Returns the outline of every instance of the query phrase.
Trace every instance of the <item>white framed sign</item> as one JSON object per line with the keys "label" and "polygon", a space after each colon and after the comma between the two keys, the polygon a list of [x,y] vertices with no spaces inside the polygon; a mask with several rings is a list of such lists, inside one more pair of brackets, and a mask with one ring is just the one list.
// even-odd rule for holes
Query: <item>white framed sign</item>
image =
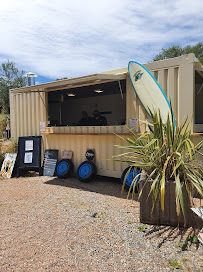
{"label": "white framed sign", "polygon": [[40,121],[40,132],[45,132],[45,122],[44,121]]}
{"label": "white framed sign", "polygon": [[129,128],[135,130],[137,133],[138,131],[138,118],[132,118],[134,119],[129,119]]}
{"label": "white framed sign", "polygon": [[25,151],[32,151],[33,149],[33,140],[26,140],[25,143]]}
{"label": "white framed sign", "polygon": [[24,163],[32,163],[33,157],[33,153],[31,152],[26,152],[24,158]]}

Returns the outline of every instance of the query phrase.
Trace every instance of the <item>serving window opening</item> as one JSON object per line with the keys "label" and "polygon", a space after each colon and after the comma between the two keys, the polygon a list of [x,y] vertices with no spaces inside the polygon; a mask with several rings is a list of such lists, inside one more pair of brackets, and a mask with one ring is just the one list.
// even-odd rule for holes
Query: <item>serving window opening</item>
{"label": "serving window opening", "polygon": [[198,71],[195,71],[195,117],[194,132],[201,133],[203,132],[203,73]]}
{"label": "serving window opening", "polygon": [[[126,121],[126,80],[122,80],[105,83],[92,85],[66,89],[55,91],[50,91],[48,94],[48,106],[49,126],[81,126],[86,125],[90,126],[99,125],[106,125],[110,126],[121,125],[125,125]],[[99,124],[95,124],[94,120],[93,115],[97,110],[106,122]],[[81,122],[81,120],[85,115],[89,117],[89,121],[85,122]]]}

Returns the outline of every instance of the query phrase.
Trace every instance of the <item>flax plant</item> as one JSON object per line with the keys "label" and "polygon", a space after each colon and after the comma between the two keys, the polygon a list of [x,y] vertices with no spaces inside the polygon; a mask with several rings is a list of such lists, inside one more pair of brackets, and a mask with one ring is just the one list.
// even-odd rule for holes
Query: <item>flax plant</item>
{"label": "flax plant", "polygon": [[182,189],[184,185],[185,187],[192,206],[193,191],[195,187],[201,197],[203,197],[203,182],[202,178],[203,168],[197,161],[197,154],[202,156],[201,149],[203,146],[203,140],[195,146],[191,140],[191,135],[190,122],[186,120],[179,127],[175,126],[172,110],[165,124],[162,121],[160,112],[150,112],[152,119],[152,123],[150,124],[146,122],[149,126],[149,131],[139,135],[134,131],[130,130],[132,137],[130,138],[119,137],[125,141],[126,145],[116,145],[120,148],[124,148],[126,152],[117,156],[116,160],[129,163],[133,167],[143,169],[146,175],[146,180],[143,187],[139,193],[139,198],[142,193],[144,187],[148,181],[153,180],[151,187],[150,194],[152,194],[152,212],[156,201],[160,195],[162,213],[164,209],[165,188],[166,182],[175,182],[176,186],[176,211],[178,216],[180,216],[181,210],[185,219],[184,201]]}

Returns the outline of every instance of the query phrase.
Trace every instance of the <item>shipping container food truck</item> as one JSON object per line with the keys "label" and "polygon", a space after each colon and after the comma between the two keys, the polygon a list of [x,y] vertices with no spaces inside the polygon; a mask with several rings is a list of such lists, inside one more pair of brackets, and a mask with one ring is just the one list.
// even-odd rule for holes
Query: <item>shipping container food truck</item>
{"label": "shipping container food truck", "polygon": [[[71,150],[73,153],[72,161],[75,169],[85,160],[85,153],[87,149],[94,149],[96,158],[97,175],[120,178],[124,170],[128,165],[124,163],[117,162],[110,160],[114,155],[119,154],[120,150],[113,146],[122,143],[120,138],[116,134],[125,136],[129,133],[125,125],[135,124],[138,118],[138,124],[141,120],[150,119],[136,95],[134,91],[126,68],[95,74],[75,78],[60,80],[43,84],[19,88],[10,90],[10,108],[11,130],[12,137],[16,139],[20,136],[37,136],[42,135],[42,148],[43,154],[46,149],[55,149],[59,150],[59,160],[64,150]],[[166,96],[171,102],[177,125],[181,123],[187,115],[192,121],[192,141],[196,143],[203,139],[203,67],[193,53],[175,58],[152,62],[144,64],[161,86]],[[85,113],[90,117],[96,109],[107,119],[107,125],[97,126],[93,124],[82,125],[79,121]],[[143,124],[139,129],[140,134],[147,129]]]}

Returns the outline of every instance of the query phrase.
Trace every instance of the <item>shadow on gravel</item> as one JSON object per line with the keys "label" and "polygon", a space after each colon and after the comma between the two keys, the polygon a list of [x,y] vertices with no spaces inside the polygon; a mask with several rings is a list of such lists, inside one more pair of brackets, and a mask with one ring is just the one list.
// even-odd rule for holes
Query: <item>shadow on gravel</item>
{"label": "shadow on gravel", "polygon": [[[53,179],[46,182],[44,183],[46,184],[58,186],[62,186],[81,190],[107,195],[125,199],[127,198],[128,190],[124,191],[123,195],[121,196],[122,185],[120,181],[120,179],[116,178],[104,177],[100,176],[96,176],[96,178],[92,181],[88,183],[84,183],[80,182],[77,178],[73,177],[66,179],[53,178]],[[134,198],[137,202],[138,198],[137,195],[136,194]],[[133,198],[132,197],[131,195],[129,199]]]}
{"label": "shadow on gravel", "polygon": [[[145,237],[147,237],[154,240],[157,239],[158,245],[157,247],[160,248],[165,242],[172,241],[176,240],[178,237],[178,240],[183,242],[183,245],[188,245],[188,237],[192,237],[196,235],[197,235],[196,230],[193,228],[192,227],[188,228],[182,228],[167,226],[152,226],[152,228],[148,231],[145,233]],[[199,247],[199,243],[197,241],[196,246],[197,249]],[[184,250],[184,247],[182,247],[182,250]]]}

